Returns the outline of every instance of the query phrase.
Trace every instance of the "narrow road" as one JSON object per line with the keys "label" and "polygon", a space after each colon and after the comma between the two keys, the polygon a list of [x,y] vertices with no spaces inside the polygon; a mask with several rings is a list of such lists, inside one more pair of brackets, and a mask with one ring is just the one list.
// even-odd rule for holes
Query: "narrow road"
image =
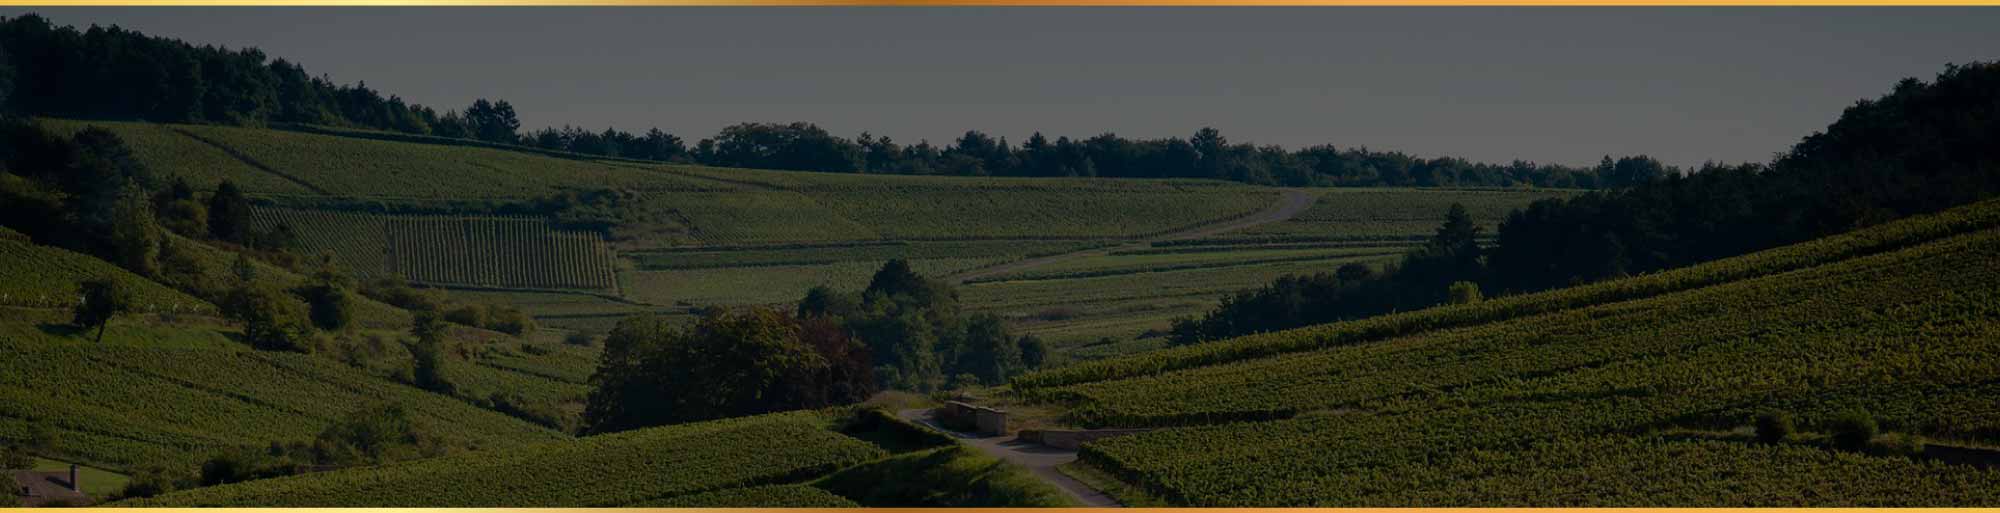
{"label": "narrow road", "polygon": [[898,416],[908,421],[924,425],[948,434],[958,439],[960,443],[973,447],[993,456],[1026,469],[1033,475],[1070,494],[1082,507],[1123,507],[1116,500],[1058,471],[1055,467],[1077,460],[1076,452],[1057,449],[1004,436],[987,437],[954,431],[943,427],[936,422],[929,409],[906,409],[898,412]]}
{"label": "narrow road", "polygon": [[1280,190],[1280,200],[1263,211],[1241,218],[1164,234],[1119,245],[1025,259],[985,268],[977,269],[946,277],[948,281],[961,284],[976,279],[1009,274],[1086,256],[1103,255],[1113,251],[1142,248],[1156,242],[1201,238],[1241,230],[1260,225],[1288,220],[1311,207],[1315,200],[1314,196],[1302,190],[1286,188]]}

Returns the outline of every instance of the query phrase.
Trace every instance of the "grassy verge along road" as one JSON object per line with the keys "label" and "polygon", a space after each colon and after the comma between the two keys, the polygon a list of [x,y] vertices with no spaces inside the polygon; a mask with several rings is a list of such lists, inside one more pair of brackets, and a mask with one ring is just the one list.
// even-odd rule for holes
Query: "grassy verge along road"
{"label": "grassy verge along road", "polygon": [[1000,459],[1027,469],[1033,475],[1070,494],[1084,507],[1122,507],[1115,499],[1059,471],[1058,466],[1073,462],[1077,459],[1077,452],[1058,449],[1005,436],[982,437],[978,435],[958,432],[939,425],[933,417],[931,409],[906,409],[898,412],[898,416],[907,421],[921,424],[951,435],[961,443],[975,448]]}

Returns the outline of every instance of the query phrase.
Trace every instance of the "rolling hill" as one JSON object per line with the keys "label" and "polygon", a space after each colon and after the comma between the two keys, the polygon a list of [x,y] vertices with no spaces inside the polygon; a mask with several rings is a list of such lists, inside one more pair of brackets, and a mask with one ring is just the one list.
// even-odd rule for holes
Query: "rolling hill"
{"label": "rolling hill", "polygon": [[[2000,441],[2000,411],[1990,399],[1997,369],[1991,360],[2000,287],[2000,203],[1991,201],[1811,242],[1656,274],[1572,288],[1229,340],[1057,369],[1014,380],[1020,392],[1063,410],[1067,421],[1092,426],[1164,428],[1086,445],[1081,460],[1172,504],[1211,506],[1466,505],[1569,506],[1716,505],[1992,505],[2000,475],[1982,467],[2000,453],[1981,448]],[[1798,418],[1802,433],[1774,445],[1750,438],[1752,416],[1775,412]],[[1872,418],[1886,433],[1865,447],[1840,448],[1833,436],[1853,414]]]}
{"label": "rolling hill", "polygon": [[[967,275],[1022,259],[1149,242],[1148,246],[982,277],[964,288],[969,307],[1055,340],[1059,352],[1087,358],[1153,348],[1158,341],[1133,339],[1165,329],[1168,319],[1208,309],[1221,296],[1283,274],[1318,271],[1352,261],[1380,265],[1428,234],[1451,203],[1466,203],[1489,229],[1510,209],[1573,191],[1388,189],[1303,191],[1318,201],[1293,218],[1192,238],[1162,236],[1254,216],[1281,201],[1279,190],[1227,182],[1187,180],[890,176],[716,168],[360,136],[347,132],[49,119],[42,122],[66,133],[97,125],[122,136],[146,166],[206,190],[227,178],[255,197],[258,227],[291,226],[306,255],[332,254],[343,268],[364,275],[401,275],[417,283],[462,289],[485,301],[520,305],[547,326],[597,331],[636,311],[679,315],[700,306],[790,303],[818,284],[857,290],[886,259],[907,258],[918,271],[940,277]],[[1164,287],[1172,291],[1134,296],[1134,287]]]}

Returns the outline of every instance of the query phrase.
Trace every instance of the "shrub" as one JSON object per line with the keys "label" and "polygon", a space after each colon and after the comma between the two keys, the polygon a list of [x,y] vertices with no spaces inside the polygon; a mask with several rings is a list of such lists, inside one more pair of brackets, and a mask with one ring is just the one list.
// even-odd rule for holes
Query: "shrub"
{"label": "shrub", "polygon": [[1853,411],[1841,415],[1833,419],[1829,426],[1832,441],[1836,447],[1851,450],[1864,450],[1880,431],[1877,422],[1870,414],[1860,411]]}
{"label": "shrub", "polygon": [[151,470],[139,473],[131,478],[120,492],[115,495],[120,498],[141,498],[152,497],[174,491],[178,488],[176,480],[159,470]]}
{"label": "shrub", "polygon": [[445,339],[445,324],[429,311],[419,311],[413,320],[412,335],[417,339],[410,345],[409,350],[413,357],[412,381],[416,386],[436,392],[448,394],[455,390],[455,385],[444,375]]}
{"label": "shrub", "polygon": [[312,348],[310,342],[311,328],[308,324],[304,306],[289,296],[270,289],[246,284],[232,291],[224,306],[224,315],[243,324],[245,340],[255,348],[262,350],[277,350],[310,353]]}
{"label": "shrub", "polygon": [[341,331],[351,325],[354,314],[353,294],[343,287],[328,285],[313,288],[308,294],[310,319],[315,327],[329,331]]}
{"label": "shrub", "polygon": [[487,309],[480,305],[464,305],[447,311],[444,316],[444,321],[471,327],[486,327],[489,323]]}
{"label": "shrub", "polygon": [[1459,281],[1451,284],[1448,289],[1448,304],[1465,304],[1478,303],[1484,299],[1478,284],[1468,281]]}
{"label": "shrub", "polygon": [[533,318],[516,308],[496,306],[489,309],[488,322],[491,324],[487,328],[518,336],[534,332],[538,327]]}
{"label": "shrub", "polygon": [[1793,419],[1789,414],[1782,412],[1764,412],[1755,418],[1756,439],[1761,442],[1769,444],[1774,444],[1782,442],[1790,438],[1795,433],[1795,427]]}
{"label": "shrub", "polygon": [[576,346],[589,346],[594,345],[600,334],[592,330],[579,330],[569,333],[564,339],[564,343]]}

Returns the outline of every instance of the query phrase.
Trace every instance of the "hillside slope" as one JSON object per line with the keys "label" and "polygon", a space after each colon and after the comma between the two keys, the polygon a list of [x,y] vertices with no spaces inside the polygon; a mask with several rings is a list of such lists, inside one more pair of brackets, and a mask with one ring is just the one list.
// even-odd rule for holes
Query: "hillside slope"
{"label": "hillside slope", "polygon": [[[354,298],[354,329],[315,336],[318,354],[258,351],[241,341],[241,329],[223,321],[211,303],[87,255],[21,241],[19,237],[0,237],[0,370],[0,439],[20,440],[32,425],[51,428],[59,441],[48,456],[122,470],[156,466],[189,471],[217,451],[310,440],[335,420],[371,404],[396,403],[409,409],[421,429],[458,448],[494,448],[569,437],[537,424],[557,424],[560,419],[525,421],[481,406],[492,394],[507,394],[541,406],[574,402],[586,392],[576,369],[591,356],[537,350],[542,356],[518,354],[512,348],[537,349],[553,344],[495,344],[512,339],[490,331],[452,327],[453,338],[472,355],[445,359],[446,374],[458,384],[455,398],[406,385],[410,356],[400,342],[411,322],[408,311],[361,297]],[[101,342],[71,326],[68,307],[75,303],[79,281],[106,276],[124,283],[138,296],[136,311],[112,318]],[[170,280],[215,295],[241,280],[230,268],[235,252],[173,235]],[[287,290],[306,282],[308,278],[266,263],[254,262],[254,281]]]}
{"label": "hillside slope", "polygon": [[468,454],[383,466],[287,477],[206,488],[138,501],[145,506],[494,507],[618,506],[728,489],[800,480],[887,455],[881,448],[831,430],[832,417],[822,412],[791,412],[636,430],[513,449],[504,452]]}
{"label": "hillside slope", "polygon": [[[1947,452],[1996,455],[1973,447],[2000,442],[2000,405],[1990,400],[2000,368],[1988,355],[2000,349],[2000,245],[2000,201],[1987,203],[1692,269],[1540,295],[1541,309],[1514,303],[1509,314],[1475,322],[1475,308],[1409,314],[1434,321],[1420,329],[1391,330],[1379,321],[1345,323],[1288,334],[1362,333],[1374,326],[1375,340],[1339,348],[1303,342],[1287,351],[1246,352],[1197,364],[1182,358],[1136,358],[1093,370],[1102,373],[1151,362],[1153,370],[1030,391],[1069,410],[1071,420],[1090,425],[1181,426],[1087,445],[1081,459],[1173,503],[1217,506],[1466,505],[1497,506],[1990,505],[2000,501],[2000,473],[1937,459]],[[1863,412],[1893,434],[1865,450],[1836,449],[1827,435],[1851,412]],[[1796,416],[1806,434],[1775,445],[1755,443],[1743,435],[1753,415],[1770,410]],[[1724,280],[1639,294],[1605,295],[1608,290],[1645,290],[1637,285],[1735,273]],[[1268,347],[1276,337],[1221,342],[1214,349]],[[1931,437],[1930,448],[1906,440],[1908,436]]]}

